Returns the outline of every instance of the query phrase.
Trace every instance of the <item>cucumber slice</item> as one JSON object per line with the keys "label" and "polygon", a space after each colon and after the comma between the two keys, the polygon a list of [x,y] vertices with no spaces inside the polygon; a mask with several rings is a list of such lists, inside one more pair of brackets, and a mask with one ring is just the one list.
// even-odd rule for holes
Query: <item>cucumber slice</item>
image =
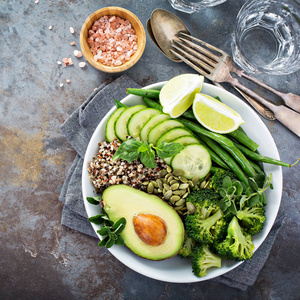
{"label": "cucumber slice", "polygon": [[192,135],[192,132],[187,129],[183,127],[177,127],[173,128],[164,133],[157,141],[155,145],[156,147],[160,145],[163,141],[169,142],[175,139],[176,138],[186,135]]}
{"label": "cucumber slice", "polygon": [[152,108],[146,108],[135,113],[131,116],[127,124],[127,129],[130,136],[134,138],[139,137],[141,129],[144,125],[151,117],[155,115],[160,114],[160,111],[156,109]]}
{"label": "cucumber slice", "polygon": [[180,122],[176,120],[170,119],[171,120],[166,120],[161,122],[152,128],[149,133],[147,138],[148,144],[151,144],[155,145],[157,140],[161,137],[162,133],[163,134],[172,128],[177,127],[184,127],[184,125]]}
{"label": "cucumber slice", "polygon": [[[183,145],[184,146],[191,144],[200,144],[197,138],[192,135],[184,135],[186,136],[182,136],[171,141],[171,142],[175,143],[179,143]],[[172,158],[173,157],[168,157],[163,159],[166,164],[170,165]]]}
{"label": "cucumber slice", "polygon": [[209,172],[212,164],[210,155],[206,148],[199,144],[193,144],[185,146],[182,151],[174,156],[171,161],[171,166],[173,170],[180,169],[184,171],[184,175],[187,179],[191,179],[196,175],[200,177],[200,179],[204,178]]}
{"label": "cucumber slice", "polygon": [[182,136],[171,141],[171,142],[183,144],[181,145],[185,146],[191,144],[200,144],[200,143],[196,137],[192,135],[185,135],[187,136]]}
{"label": "cucumber slice", "polygon": [[140,135],[140,139],[143,141],[147,141],[147,138],[149,133],[152,128],[161,122],[165,120],[170,119],[170,116],[166,114],[162,113],[159,114],[154,116],[149,119],[144,125],[141,130]]}
{"label": "cucumber slice", "polygon": [[113,113],[112,114],[109,118],[106,125],[105,133],[105,137],[108,142],[112,142],[113,140],[117,139],[117,137],[115,133],[114,126],[116,121],[119,116],[126,108],[127,107],[120,107]]}
{"label": "cucumber slice", "polygon": [[114,130],[115,128],[115,133],[118,138],[120,141],[124,141],[126,140],[128,135],[129,135],[127,128],[127,124],[130,117],[136,112],[146,108],[146,106],[142,105],[134,105],[136,106],[129,107],[120,114],[115,123]]}

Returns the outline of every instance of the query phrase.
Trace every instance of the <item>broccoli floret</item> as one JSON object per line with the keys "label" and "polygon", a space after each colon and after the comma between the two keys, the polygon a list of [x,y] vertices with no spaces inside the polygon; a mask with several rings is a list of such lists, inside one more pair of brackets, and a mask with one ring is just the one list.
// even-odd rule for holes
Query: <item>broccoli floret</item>
{"label": "broccoli floret", "polygon": [[233,217],[231,221],[228,226],[226,239],[220,243],[214,245],[219,255],[223,258],[231,260],[241,261],[251,259],[253,255],[254,246],[251,239],[251,235],[243,232],[240,226],[236,217]]}
{"label": "broccoli floret", "polygon": [[228,170],[222,170],[218,169],[212,177],[211,180],[209,187],[218,192],[221,187],[222,187],[224,179],[227,176],[229,176],[232,181],[238,179],[237,177],[232,171]]}
{"label": "broccoli floret", "polygon": [[186,230],[188,237],[193,238],[197,242],[201,242],[207,244],[211,244],[217,240],[223,239],[226,234],[227,223],[223,217],[222,211],[219,206],[219,200],[220,196],[215,192],[211,190],[201,190],[192,192],[188,197],[186,201],[193,203],[196,209],[195,214],[187,215],[185,219],[185,224]]}
{"label": "broccoli floret", "polygon": [[213,213],[208,218],[202,219],[200,214],[196,212],[195,214],[191,215],[187,215],[185,220],[186,230],[188,236],[194,238],[197,242],[201,242],[207,244],[211,244],[215,241],[222,239],[226,233],[227,223],[223,217],[223,215],[220,209],[218,209],[217,212]]}
{"label": "broccoli floret", "polygon": [[191,256],[192,270],[194,274],[198,277],[202,277],[206,275],[208,269],[212,267],[221,267],[221,258],[210,251],[210,250],[207,245],[205,245],[197,244],[194,248]]}
{"label": "broccoli floret", "polygon": [[202,219],[206,219],[212,212],[216,212],[219,208],[219,200],[220,198],[219,194],[211,190],[203,189],[204,190],[200,190],[192,192],[189,195],[186,199],[186,202],[191,202],[195,207],[198,214],[199,212],[201,220]]}
{"label": "broccoli floret", "polygon": [[193,249],[196,244],[196,241],[192,238],[190,238],[185,234],[183,246],[179,253],[178,252],[179,256],[180,256],[184,258],[186,257],[190,257],[192,253]]}
{"label": "broccoli floret", "polygon": [[251,207],[245,207],[241,210],[237,211],[237,217],[240,221],[242,228],[249,234],[253,235],[262,231],[266,218],[265,215],[265,209],[261,206],[255,206]]}

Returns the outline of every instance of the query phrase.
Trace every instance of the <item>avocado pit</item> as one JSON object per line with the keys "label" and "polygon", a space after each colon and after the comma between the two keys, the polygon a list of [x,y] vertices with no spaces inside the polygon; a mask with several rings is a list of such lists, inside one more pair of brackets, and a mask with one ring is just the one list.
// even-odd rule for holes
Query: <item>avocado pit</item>
{"label": "avocado pit", "polygon": [[133,217],[133,223],[135,232],[140,239],[145,243],[150,246],[159,246],[163,244],[165,242],[167,234],[167,227],[165,221],[161,218],[155,215],[151,214],[139,214]]}

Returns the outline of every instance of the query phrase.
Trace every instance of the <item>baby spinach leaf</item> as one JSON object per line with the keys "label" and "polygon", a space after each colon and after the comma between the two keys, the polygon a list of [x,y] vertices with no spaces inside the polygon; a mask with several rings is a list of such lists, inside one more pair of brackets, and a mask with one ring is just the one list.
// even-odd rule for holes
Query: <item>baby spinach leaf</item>
{"label": "baby spinach leaf", "polygon": [[98,196],[92,197],[86,197],[86,199],[89,203],[94,205],[98,205],[102,199],[102,195]]}

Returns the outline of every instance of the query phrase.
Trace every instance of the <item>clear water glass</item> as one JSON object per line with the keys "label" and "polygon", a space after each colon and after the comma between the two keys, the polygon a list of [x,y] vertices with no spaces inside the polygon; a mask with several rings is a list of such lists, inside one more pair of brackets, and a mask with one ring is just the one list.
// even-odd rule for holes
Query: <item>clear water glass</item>
{"label": "clear water glass", "polygon": [[168,0],[174,9],[187,13],[191,14],[197,12],[206,8],[218,5],[225,2],[227,0]]}
{"label": "clear water glass", "polygon": [[300,69],[300,0],[251,0],[246,2],[238,13],[232,44],[232,49],[234,61],[247,72],[252,73],[264,73],[280,75],[292,73]]}

